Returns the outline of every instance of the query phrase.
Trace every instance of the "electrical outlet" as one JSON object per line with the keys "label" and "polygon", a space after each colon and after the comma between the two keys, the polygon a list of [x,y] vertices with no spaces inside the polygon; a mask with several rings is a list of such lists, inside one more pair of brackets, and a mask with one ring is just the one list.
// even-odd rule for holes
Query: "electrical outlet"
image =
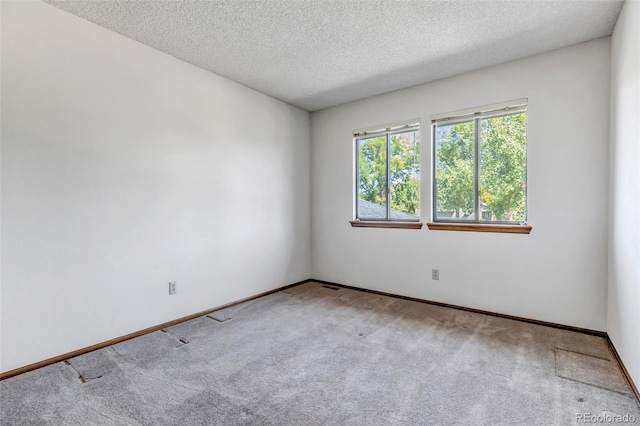
{"label": "electrical outlet", "polygon": [[171,281],[173,282],[169,282],[169,295],[173,295],[177,293],[177,282],[175,281]]}
{"label": "electrical outlet", "polygon": [[432,280],[439,280],[439,269],[432,269]]}

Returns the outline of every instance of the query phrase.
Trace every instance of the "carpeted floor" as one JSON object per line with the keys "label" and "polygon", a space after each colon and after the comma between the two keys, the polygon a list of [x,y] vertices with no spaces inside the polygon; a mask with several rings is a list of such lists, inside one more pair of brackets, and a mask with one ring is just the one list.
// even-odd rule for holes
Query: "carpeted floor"
{"label": "carpeted floor", "polygon": [[640,408],[603,338],[347,289],[333,289],[317,283],[308,283],[159,331],[0,382],[0,424],[6,425],[433,425],[547,425],[580,423],[586,416],[633,416],[640,424]]}

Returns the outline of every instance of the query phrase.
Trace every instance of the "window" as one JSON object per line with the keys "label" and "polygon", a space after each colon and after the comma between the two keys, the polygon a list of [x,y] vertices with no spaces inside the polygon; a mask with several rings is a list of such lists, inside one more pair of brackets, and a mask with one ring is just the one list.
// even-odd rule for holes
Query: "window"
{"label": "window", "polygon": [[[351,222],[353,226],[375,226],[374,223],[386,222],[383,227],[399,227],[420,228],[419,220],[420,210],[420,158],[419,147],[420,137],[419,122],[413,122],[367,131],[355,132],[356,175],[355,194],[356,220]],[[397,222],[397,226],[390,225]]]}
{"label": "window", "polygon": [[[433,221],[443,223],[480,224],[526,225],[527,215],[526,129],[527,117],[527,99],[437,116],[432,120],[434,156]],[[430,229],[447,229],[434,227]]]}

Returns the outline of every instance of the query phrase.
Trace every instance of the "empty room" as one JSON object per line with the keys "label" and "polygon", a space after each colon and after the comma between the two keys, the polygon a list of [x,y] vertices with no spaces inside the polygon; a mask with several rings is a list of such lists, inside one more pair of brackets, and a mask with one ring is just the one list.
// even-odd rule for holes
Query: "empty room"
{"label": "empty room", "polygon": [[640,0],[524,1],[490,0],[181,0],[159,1],[1,0],[0,13],[0,425],[551,425],[640,424]]}

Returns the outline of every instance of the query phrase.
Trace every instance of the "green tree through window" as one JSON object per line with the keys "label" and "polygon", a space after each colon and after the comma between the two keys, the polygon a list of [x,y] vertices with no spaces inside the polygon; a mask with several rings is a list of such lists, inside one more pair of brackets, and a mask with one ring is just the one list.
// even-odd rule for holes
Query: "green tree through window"
{"label": "green tree through window", "polygon": [[510,113],[514,108],[485,113],[479,112],[459,117],[449,117],[445,120],[435,120],[434,132],[435,158],[435,194],[436,206],[433,220],[451,221],[520,223],[526,221],[526,128],[527,121],[526,105],[516,107],[516,113]]}
{"label": "green tree through window", "polygon": [[480,143],[481,162],[480,167],[480,178],[481,200],[486,209],[484,213],[485,220],[504,221],[526,221],[526,113],[522,113],[481,120]]}
{"label": "green tree through window", "polygon": [[358,219],[392,220],[419,220],[420,208],[420,173],[419,130],[413,125],[411,131],[388,131],[368,137],[356,137],[358,161],[357,189],[358,197]]}

